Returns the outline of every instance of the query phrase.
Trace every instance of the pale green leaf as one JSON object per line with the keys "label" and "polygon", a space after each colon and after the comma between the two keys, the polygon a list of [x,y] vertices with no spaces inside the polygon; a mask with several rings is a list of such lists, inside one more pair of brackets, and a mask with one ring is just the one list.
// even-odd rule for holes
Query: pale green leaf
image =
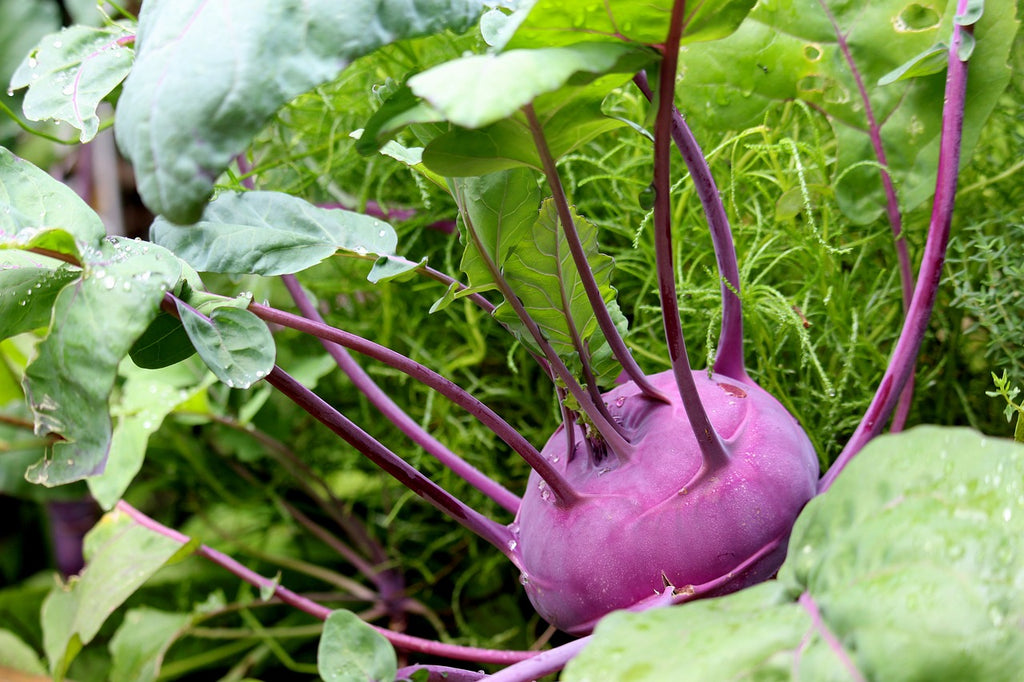
{"label": "pale green leaf", "polygon": [[398,240],[392,227],[376,218],[344,210],[319,208],[297,197],[277,192],[253,191],[241,193],[224,193],[207,205],[201,220],[194,225],[180,226],[158,217],[151,229],[151,238],[202,272],[241,273],[272,275],[295,273],[316,264],[340,250],[362,255],[391,255]]}
{"label": "pale green leaf", "polygon": [[34,649],[25,643],[12,632],[5,629],[0,629],[0,670],[6,669],[34,675],[46,675],[46,669]]}
{"label": "pale green leaf", "polygon": [[181,631],[191,620],[189,614],[167,612],[143,607],[126,611],[123,622],[112,638],[109,645],[112,661],[110,679],[119,682],[154,682],[157,678],[166,652],[177,638]]}
{"label": "pale green leaf", "polygon": [[84,143],[96,136],[99,124],[96,107],[125,79],[132,65],[133,51],[129,44],[132,36],[130,27],[115,24],[102,27],[72,26],[46,36],[31,50],[12,77],[10,86],[14,89],[28,88],[23,106],[26,117],[33,121],[54,120],[67,123],[80,131],[80,141]]}
{"label": "pale green leaf", "polygon": [[0,339],[49,325],[53,302],[61,289],[67,284],[80,276],[80,272],[66,264],[27,252],[11,250],[0,250]]}
{"label": "pale green leaf", "polygon": [[274,341],[267,324],[247,310],[228,305],[216,307],[206,317],[191,307],[179,302],[178,309],[184,328],[201,358],[220,380],[233,388],[247,388],[267,375],[273,369],[276,351]]}
{"label": "pale green leaf", "polygon": [[356,58],[394,41],[450,29],[460,31],[468,28],[484,9],[481,0],[314,0],[307,2],[271,0],[147,0],[140,13],[136,63],[127,79],[118,105],[116,134],[121,148],[134,164],[143,201],[154,212],[182,225],[197,221],[217,177],[264,126],[274,112],[299,95],[331,79]]}

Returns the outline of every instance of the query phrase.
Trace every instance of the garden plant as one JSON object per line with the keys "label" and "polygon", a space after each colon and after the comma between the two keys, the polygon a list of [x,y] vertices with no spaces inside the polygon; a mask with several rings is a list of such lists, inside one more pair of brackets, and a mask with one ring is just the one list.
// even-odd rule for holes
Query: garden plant
{"label": "garden plant", "polygon": [[[1022,269],[1012,253],[1024,233],[1014,177],[1024,136],[1017,100],[1017,6],[1007,0],[716,0],[365,0],[145,0],[139,8],[63,3],[73,22],[58,31],[34,4],[0,4],[1,18],[22,21],[32,45],[19,48],[4,111],[25,130],[0,151],[0,492],[45,503],[53,536],[85,554],[57,583],[47,571],[0,591],[0,667],[76,680],[241,679],[408,680],[862,680],[1015,680],[1024,665],[1024,448],[999,434],[1020,414]],[[87,151],[112,137],[151,220],[142,235],[112,229],[88,183],[111,183]],[[85,539],[57,531],[68,507],[98,511]],[[63,141],[76,165],[61,178],[25,159],[55,163]]]}

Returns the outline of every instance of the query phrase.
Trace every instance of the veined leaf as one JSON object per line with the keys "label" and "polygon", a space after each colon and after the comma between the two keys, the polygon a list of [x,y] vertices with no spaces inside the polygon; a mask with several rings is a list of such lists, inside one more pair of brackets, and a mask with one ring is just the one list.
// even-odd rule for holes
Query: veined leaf
{"label": "veined leaf", "polygon": [[343,610],[332,611],[326,620],[318,648],[317,661],[318,672],[325,682],[392,682],[397,671],[397,659],[394,649],[386,639],[353,613]]}
{"label": "veined leaf", "polygon": [[55,678],[62,679],[68,666],[83,646],[92,640],[108,617],[161,567],[180,553],[191,552],[189,546],[138,525],[130,518],[118,510],[105,515],[86,537],[85,550],[87,564],[80,576],[72,577],[68,584],[55,587],[44,601],[41,617],[45,648],[51,671]]}
{"label": "veined leaf", "polygon": [[230,305],[217,306],[204,317],[193,308],[179,302],[178,309],[183,326],[201,358],[220,380],[233,388],[247,388],[267,375],[273,368],[276,350],[273,338],[266,324],[248,310]]}
{"label": "veined leaf", "polygon": [[53,302],[63,287],[80,276],[80,272],[64,263],[31,253],[13,250],[2,250],[0,254],[0,339],[49,325]]}
{"label": "veined leaf", "polygon": [[120,362],[157,313],[164,292],[174,286],[181,276],[182,266],[175,256],[158,246],[143,242],[111,238],[100,241],[98,247],[85,246],[82,250],[84,272],[80,278],[64,287],[53,302],[53,316],[49,335],[38,345],[36,357],[26,370],[25,385],[26,396],[33,411],[38,435],[56,434],[63,439],[55,443],[47,457],[32,467],[26,475],[33,482],[49,486],[60,485],[102,472],[110,445],[112,431],[108,402]]}
{"label": "veined leaf", "polygon": [[[3,0],[0,4],[0,92],[8,88],[12,74],[24,56],[43,36],[59,29],[61,24],[60,8],[57,4],[40,0],[30,1]],[[0,115],[0,140],[12,138],[18,129],[17,124],[6,115]],[[4,99],[4,103],[13,111],[18,111],[21,107],[22,93],[18,92]]]}
{"label": "veined leaf", "polygon": [[599,623],[593,643],[565,669],[566,682],[627,678],[634,681],[732,679],[937,681],[974,680],[1013,682],[1024,668],[1024,549],[1019,541],[1024,533],[1024,447],[1011,441],[989,438],[967,429],[919,427],[900,434],[878,437],[860,452],[827,493],[811,501],[797,520],[778,579],[723,597],[642,613],[615,612]]}
{"label": "veined leaf", "polygon": [[[599,328],[572,257],[564,231],[561,227],[553,200],[549,199],[544,202],[533,226],[514,246],[504,265],[504,275],[530,315],[538,325],[559,356],[569,361],[577,355],[569,329],[570,321],[583,341],[588,341]],[[580,237],[588,263],[607,305],[614,305],[615,292],[610,283],[614,260],[598,251],[597,228],[573,211],[573,219]],[[539,352],[531,336],[527,334],[506,302],[496,309],[495,317],[506,324],[523,343]],[[619,366],[612,362],[606,367],[596,368],[599,374]],[[600,344],[594,344],[595,349],[605,343],[602,337]]]}
{"label": "veined leaf", "polygon": [[98,131],[99,121],[96,111],[99,103],[115,89],[127,75],[132,66],[133,50],[129,45],[132,35],[129,28],[117,24],[103,27],[72,26],[44,37],[23,61],[12,77],[10,87],[14,89],[28,88],[23,106],[26,117],[35,121],[51,119],[68,123],[80,131],[80,141],[84,143],[92,139]]}
{"label": "veined leaf", "polygon": [[137,59],[119,100],[116,133],[121,150],[133,161],[144,203],[154,212],[182,225],[197,221],[219,175],[279,108],[300,94],[331,79],[356,58],[394,41],[451,29],[461,32],[484,10],[481,0],[320,0],[305,2],[273,0],[147,0],[141,11],[136,47]]}
{"label": "veined leaf", "polygon": [[[651,45],[665,43],[673,4],[673,0],[648,0],[642,3],[631,0],[608,0],[596,4],[588,0],[537,0],[508,43],[507,47],[549,46],[569,44],[584,39],[625,40]],[[755,4],[755,0],[719,0],[715,2],[688,2],[685,8],[682,44],[714,40],[726,36],[736,29]]]}
{"label": "veined leaf", "polygon": [[341,249],[361,255],[392,255],[398,240],[392,226],[375,218],[345,210],[318,208],[300,198],[277,192],[252,191],[241,193],[224,193],[208,204],[200,221],[190,226],[176,225],[162,218],[155,220],[150,236],[201,272],[242,273],[273,275],[295,273],[318,263]]}
{"label": "veined leaf", "polygon": [[464,249],[460,267],[467,274],[469,289],[454,295],[455,298],[476,292],[494,289],[496,285],[493,275],[486,262],[490,260],[499,271],[513,246],[524,238],[536,220],[541,197],[536,181],[530,172],[523,169],[516,169],[477,177],[453,180],[454,193],[462,215],[459,223]]}
{"label": "veined leaf", "polygon": [[[716,42],[681,50],[678,105],[700,136],[713,136],[729,130],[741,130],[761,123],[766,111],[777,102],[800,99],[830,117],[839,142],[837,198],[845,215],[860,223],[878,218],[886,203],[877,167],[864,166],[861,161],[874,158],[864,100],[838,40],[842,35],[867,94],[875,119],[879,122],[889,170],[895,179],[902,209],[910,210],[933,194],[945,80],[939,75],[902,80],[878,87],[880,79],[926,54],[934,45],[951,41],[956,3],[952,0],[885,0],[868,4],[812,0],[782,0],[759,4],[734,34]],[[974,31],[978,46],[971,57],[961,159],[966,162],[986,120],[1011,75],[1006,63],[1017,26],[1014,3],[1007,0],[988,1]]]}

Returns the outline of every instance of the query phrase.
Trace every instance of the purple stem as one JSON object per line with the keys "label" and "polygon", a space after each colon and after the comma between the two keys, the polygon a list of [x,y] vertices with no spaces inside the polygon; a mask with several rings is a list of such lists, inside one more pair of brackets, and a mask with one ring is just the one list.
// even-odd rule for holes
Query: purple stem
{"label": "purple stem", "polygon": [[[913,297],[895,350],[872,401],[851,439],[819,483],[819,493],[825,492],[854,456],[873,438],[878,435],[894,408],[913,371],[918,353],[930,319],[941,277],[953,212],[958,175],[967,78],[967,63],[959,59],[957,52],[963,39],[962,32],[972,28],[955,25],[949,55],[936,185],[929,231]],[[959,0],[958,14],[964,12],[968,0]]]}
{"label": "purple stem", "polygon": [[[447,644],[391,631],[377,626],[372,626],[395,646],[405,650],[459,660],[506,665],[528,659],[537,655],[535,651],[495,650]],[[222,567],[245,582],[263,589],[272,590],[273,595],[283,602],[323,621],[330,615],[331,610],[280,585],[277,581],[261,576],[225,554],[201,544],[196,548],[195,553]],[[189,537],[154,520],[122,500],[115,507],[129,516],[139,525],[185,545],[192,541]]]}
{"label": "purple stem", "polygon": [[[569,248],[581,282],[601,331],[622,368],[647,397],[667,403],[668,399],[650,383],[626,346],[611,317],[589,265],[552,155],[545,139],[542,127],[532,106],[527,104],[523,109],[529,125],[535,146],[539,154]],[[580,356],[586,365],[585,356],[581,351]]]}
{"label": "purple stem", "polygon": [[508,528],[485,517],[450,494],[381,444],[318,396],[275,365],[266,378],[268,382],[388,473],[408,488],[425,499],[441,511],[500,550],[511,560],[516,561],[514,553],[509,545],[512,540],[512,535]]}
{"label": "purple stem", "polygon": [[579,495],[557,470],[520,434],[492,410],[454,383],[435,372],[388,348],[348,332],[299,316],[253,302],[248,309],[264,320],[304,332],[338,344],[378,360],[408,375],[441,394],[469,412],[503,440],[515,451],[547,482],[554,494],[567,503],[575,501]]}
{"label": "purple stem", "polygon": [[[880,166],[879,170],[886,199],[886,210],[892,232],[897,253],[901,282],[903,308],[905,315],[909,310],[915,284],[906,240],[902,232],[902,218],[898,200],[892,179],[888,169],[887,157],[882,143],[880,126],[875,116],[862,76],[853,59],[847,40],[830,8],[824,0],[819,0],[819,4],[831,23],[841,52],[853,76],[864,107],[868,125],[868,131],[872,146]],[[901,394],[900,401],[891,425],[891,431],[896,432],[903,430],[913,399],[915,379],[911,376]]]}
{"label": "purple stem", "polygon": [[836,656],[845,670],[850,680],[854,682],[866,682],[864,675],[859,671],[840,641],[824,622],[817,604],[807,591],[800,595],[798,602],[811,617],[812,627]]}
{"label": "purple stem", "polygon": [[669,31],[663,50],[663,60],[659,74],[659,99],[655,125],[654,162],[654,226],[657,273],[665,334],[673,372],[686,414],[701,451],[703,463],[694,480],[700,480],[727,465],[729,458],[723,443],[714,429],[699,397],[687,355],[678,306],[672,258],[670,175],[670,153],[669,140],[671,133],[673,97],[685,4],[685,0],[676,0],[673,5]]}
{"label": "purple stem", "polygon": [[[364,369],[355,361],[344,347],[321,338],[323,346],[353,383],[379,411],[413,441],[453,472],[513,515],[519,510],[520,498],[484,474],[457,455],[428,433],[405,412],[378,386]],[[294,275],[285,275],[281,278],[303,316],[323,325],[324,320],[306,295]]]}
{"label": "purple stem", "polygon": [[[697,194],[704,210],[712,241],[719,273],[722,280],[721,290],[723,315],[718,350],[714,363],[714,371],[740,381],[750,381],[744,365],[743,348],[743,328],[739,270],[737,256],[729,222],[719,191],[704,155],[692,132],[674,104],[671,109],[672,124],[671,135],[690,173]],[[634,78],[634,82],[648,100],[653,100],[653,95],[645,72],[639,72]]]}
{"label": "purple stem", "polygon": [[449,666],[416,664],[401,668],[397,671],[396,680],[400,682],[411,679],[412,675],[422,670],[427,671],[428,675],[425,682],[476,682],[487,678],[486,673],[467,670]]}
{"label": "purple stem", "polygon": [[580,653],[590,641],[592,636],[586,636],[557,647],[542,652],[531,658],[510,666],[494,674],[487,678],[488,682],[531,682],[562,669],[570,660]]}

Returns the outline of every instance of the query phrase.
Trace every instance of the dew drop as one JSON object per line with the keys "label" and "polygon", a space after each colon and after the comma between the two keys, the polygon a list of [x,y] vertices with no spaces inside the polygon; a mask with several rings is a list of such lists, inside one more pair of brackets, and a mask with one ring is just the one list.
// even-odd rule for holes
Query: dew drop
{"label": "dew drop", "polygon": [[116,284],[116,279],[111,275],[109,275],[104,278],[103,283],[104,288],[108,290],[112,290]]}
{"label": "dew drop", "polygon": [[70,85],[65,86],[61,91],[63,95],[68,96],[72,95],[74,93],[74,89],[73,85],[68,84]]}
{"label": "dew drop", "polygon": [[34,57],[30,57],[28,60],[28,67],[33,69],[38,67],[38,60]]}
{"label": "dew drop", "polygon": [[61,40],[55,40],[53,44],[54,49],[55,48],[61,48],[63,44]]}
{"label": "dew drop", "polygon": [[7,90],[7,94],[9,97],[13,97],[14,93],[14,92],[13,88],[8,88]]}
{"label": "dew drop", "polygon": [[509,551],[515,551],[517,547],[517,541],[515,540],[509,540],[507,544]]}
{"label": "dew drop", "polygon": [[1008,507],[1003,510],[1002,515],[1004,521],[1009,522],[1012,517],[1012,510]]}

